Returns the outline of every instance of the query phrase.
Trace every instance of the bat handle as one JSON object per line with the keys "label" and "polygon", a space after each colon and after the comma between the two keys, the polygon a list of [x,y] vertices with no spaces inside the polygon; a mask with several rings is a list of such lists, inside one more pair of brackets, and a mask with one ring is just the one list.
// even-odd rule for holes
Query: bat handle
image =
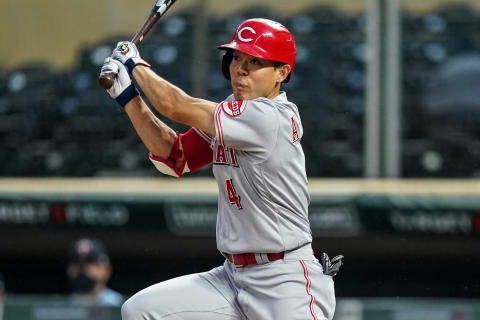
{"label": "bat handle", "polygon": [[99,86],[106,90],[111,88],[113,85],[116,75],[115,73],[105,73],[101,75],[100,75],[98,79]]}
{"label": "bat handle", "polygon": [[[154,6],[154,8],[142,27],[133,38],[131,41],[137,46],[144,38],[144,37],[163,14],[168,7],[164,8],[162,13],[158,12],[158,8]],[[106,90],[111,88],[114,82],[117,75],[114,73],[104,73],[98,78],[98,82],[100,86]],[[174,1],[170,2],[173,3]]]}

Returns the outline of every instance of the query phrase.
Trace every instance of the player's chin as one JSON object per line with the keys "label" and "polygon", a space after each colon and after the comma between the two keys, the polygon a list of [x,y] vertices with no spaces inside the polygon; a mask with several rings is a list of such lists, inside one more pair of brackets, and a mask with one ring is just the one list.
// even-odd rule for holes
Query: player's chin
{"label": "player's chin", "polygon": [[251,93],[243,89],[235,89],[234,87],[233,92],[236,101],[241,100],[250,100],[253,98]]}
{"label": "player's chin", "polygon": [[243,94],[235,90],[234,89],[233,93],[235,100],[249,100],[245,98],[245,94]]}

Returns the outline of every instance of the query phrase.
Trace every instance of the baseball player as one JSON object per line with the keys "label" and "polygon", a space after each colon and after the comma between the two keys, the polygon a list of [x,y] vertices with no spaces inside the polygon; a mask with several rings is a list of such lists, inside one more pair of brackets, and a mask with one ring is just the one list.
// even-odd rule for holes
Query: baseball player
{"label": "baseball player", "polygon": [[[223,265],[208,272],[183,276],[148,287],[131,297],[122,307],[122,320],[159,319],[192,319],[307,320],[332,319],[335,307],[334,285],[332,278],[341,266],[341,255],[331,260],[324,253],[321,264],[313,254],[311,243],[312,239],[308,216],[309,199],[304,155],[300,142],[303,130],[297,106],[288,100],[286,93],[280,90],[281,83],[289,81],[295,65],[296,49],[294,38],[284,26],[268,19],[249,19],[240,24],[234,34],[231,42],[217,47],[225,52],[222,63],[223,74],[231,83],[233,94],[218,103],[192,97],[154,73],[147,62],[143,60],[132,42],[120,42],[110,58],[105,60],[101,73],[114,72],[119,75],[108,93],[124,107],[137,132],[150,151],[150,159],[159,171],[177,178],[211,163],[219,188],[216,234],[218,251],[226,258]],[[191,126],[190,130],[182,134],[176,133],[155,117],[137,92],[129,76],[134,78],[148,99],[159,113],[175,121]]]}

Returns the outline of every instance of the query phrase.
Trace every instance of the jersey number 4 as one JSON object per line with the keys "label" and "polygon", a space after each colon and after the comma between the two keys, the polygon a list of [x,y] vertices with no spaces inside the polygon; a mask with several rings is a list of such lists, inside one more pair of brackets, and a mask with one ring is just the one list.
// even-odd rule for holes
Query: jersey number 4
{"label": "jersey number 4", "polygon": [[241,202],[240,204],[241,199],[240,197],[235,190],[233,184],[232,179],[228,179],[227,181],[226,179],[226,188],[228,199],[230,203],[231,204],[235,204],[238,209],[242,209]]}

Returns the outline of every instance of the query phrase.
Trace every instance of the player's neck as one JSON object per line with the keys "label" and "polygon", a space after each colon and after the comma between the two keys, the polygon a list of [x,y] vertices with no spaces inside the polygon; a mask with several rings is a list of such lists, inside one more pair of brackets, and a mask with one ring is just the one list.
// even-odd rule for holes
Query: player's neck
{"label": "player's neck", "polygon": [[274,99],[275,97],[279,95],[280,91],[280,83],[277,83],[273,89],[266,97],[266,98],[270,99]]}

